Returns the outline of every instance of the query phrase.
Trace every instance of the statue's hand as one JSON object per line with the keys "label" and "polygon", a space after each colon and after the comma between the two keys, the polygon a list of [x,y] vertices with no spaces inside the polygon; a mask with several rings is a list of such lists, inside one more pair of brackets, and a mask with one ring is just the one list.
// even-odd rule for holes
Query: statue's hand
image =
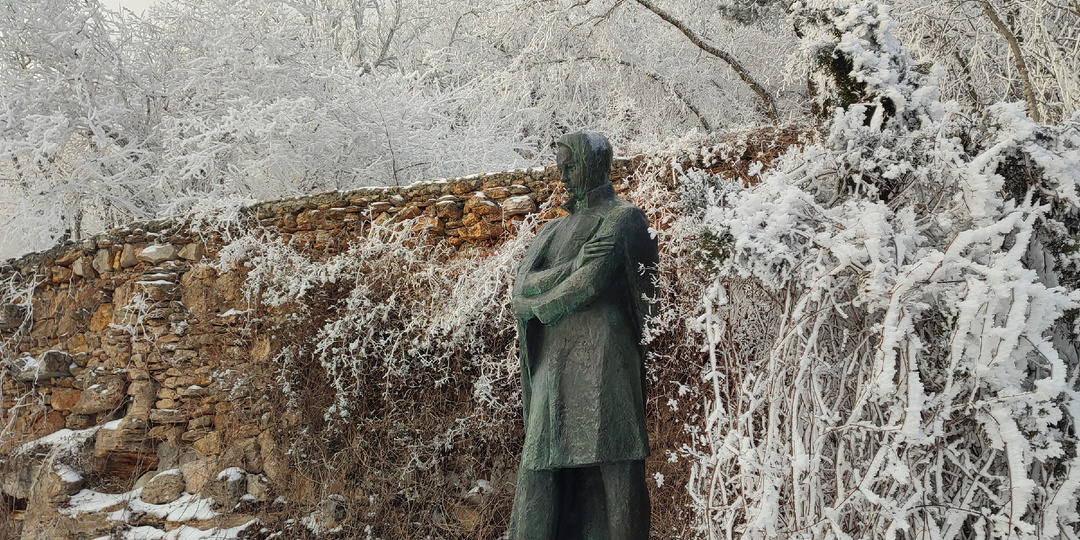
{"label": "statue's hand", "polygon": [[571,263],[567,263],[557,267],[533,272],[526,277],[521,287],[521,294],[527,297],[533,297],[544,293],[551,289],[563,281],[570,272],[571,268]]}

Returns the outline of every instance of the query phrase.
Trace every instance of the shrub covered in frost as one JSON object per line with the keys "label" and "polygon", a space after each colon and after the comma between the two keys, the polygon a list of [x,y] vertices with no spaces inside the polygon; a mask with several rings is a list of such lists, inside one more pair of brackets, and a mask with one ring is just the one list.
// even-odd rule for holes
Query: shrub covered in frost
{"label": "shrub covered in frost", "polygon": [[[1075,315],[1080,299],[1076,286],[1077,185],[1080,181],[1080,116],[1058,126],[1036,125],[1018,104],[998,104],[983,118],[969,118],[939,99],[933,76],[924,74],[892,35],[894,24],[880,4],[860,3],[841,9],[806,12],[822,24],[821,54],[851,67],[849,102],[836,110],[819,143],[790,151],[750,189],[722,178],[685,175],[683,181],[704,186],[709,203],[689,218],[718,242],[706,258],[717,270],[697,322],[716,370],[706,378],[737,380],[737,384],[714,387],[698,446],[686,450],[698,458],[690,486],[699,508],[702,532],[710,538],[998,538],[1077,537],[1080,476],[1075,423],[1079,414]],[[771,342],[731,361],[725,342],[745,331],[749,312],[767,324]],[[746,282],[762,292],[746,295]]]}

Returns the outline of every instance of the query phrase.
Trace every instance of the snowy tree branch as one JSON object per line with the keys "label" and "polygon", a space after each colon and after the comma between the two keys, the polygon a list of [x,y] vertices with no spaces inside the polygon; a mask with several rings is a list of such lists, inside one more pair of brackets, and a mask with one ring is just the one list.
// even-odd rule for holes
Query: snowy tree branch
{"label": "snowy tree branch", "polygon": [[639,4],[648,9],[677,29],[695,45],[707,53],[727,63],[736,73],[758,96],[762,102],[767,116],[774,122],[778,121],[778,116],[774,100],[769,92],[759,83],[753,77],[745,67],[733,56],[727,52],[713,46],[705,41],[692,30],[680,21],[648,0],[634,0]]}
{"label": "snowy tree branch", "polygon": [[1030,74],[1016,36],[1004,23],[988,0],[979,0],[981,7],[997,29],[1007,41],[1012,52],[1016,66],[1022,82],[1030,116],[1037,122],[1041,122],[1041,117],[1030,78]]}

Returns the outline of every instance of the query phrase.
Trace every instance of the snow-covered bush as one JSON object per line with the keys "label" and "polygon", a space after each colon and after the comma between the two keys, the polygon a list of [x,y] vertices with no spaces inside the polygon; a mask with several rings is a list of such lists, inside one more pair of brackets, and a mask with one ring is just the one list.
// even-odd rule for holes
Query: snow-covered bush
{"label": "snow-covered bush", "polygon": [[[896,24],[880,4],[865,2],[805,13],[822,25],[819,50],[826,66],[849,65],[849,100],[836,110],[819,143],[790,151],[750,189],[720,178],[684,175],[684,182],[703,184],[711,198],[692,219],[715,240],[703,258],[717,270],[696,322],[712,361],[706,380],[736,380],[736,385],[716,385],[708,399],[707,419],[696,445],[686,451],[697,458],[690,487],[700,511],[702,533],[709,538],[998,538],[1077,537],[1080,477],[1075,423],[1080,414],[1074,320],[1080,297],[1075,285],[1076,186],[1080,181],[1080,116],[1056,126],[1042,126],[1029,119],[1020,105],[1001,104],[976,119],[963,116],[953,103],[941,103],[933,71],[920,69],[894,37]],[[747,324],[769,335],[769,346],[732,351],[729,342],[747,333]]]}

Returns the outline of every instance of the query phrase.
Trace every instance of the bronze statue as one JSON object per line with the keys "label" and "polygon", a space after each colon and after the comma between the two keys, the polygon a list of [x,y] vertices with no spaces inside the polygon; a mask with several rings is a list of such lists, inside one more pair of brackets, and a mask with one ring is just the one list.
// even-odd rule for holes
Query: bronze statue
{"label": "bronze statue", "polygon": [[518,325],[523,391],[525,439],[510,525],[509,540],[573,538],[627,540],[649,538],[650,510],[644,459],[650,454],[645,422],[645,349],[642,332],[652,290],[651,272],[658,258],[656,240],[650,235],[648,221],[641,209],[617,196],[610,181],[612,148],[603,134],[579,131],[559,139],[557,163],[571,200],[563,206],[570,214],[547,223],[537,235],[521,263],[513,291],[513,306]]}

